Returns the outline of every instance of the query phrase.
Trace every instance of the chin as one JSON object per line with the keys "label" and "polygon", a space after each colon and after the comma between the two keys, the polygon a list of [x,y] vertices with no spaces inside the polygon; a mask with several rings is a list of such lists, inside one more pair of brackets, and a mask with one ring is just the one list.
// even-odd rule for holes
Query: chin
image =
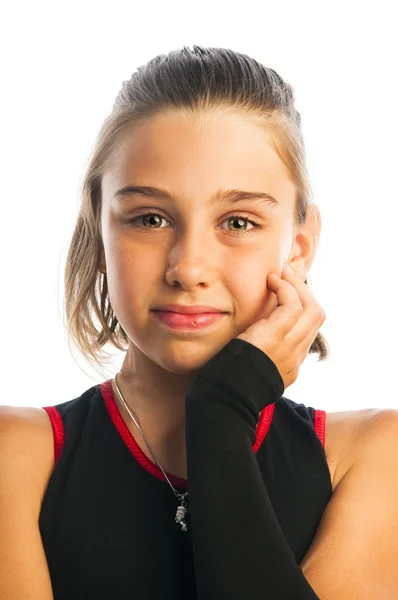
{"label": "chin", "polygon": [[194,348],[173,349],[169,348],[163,361],[159,355],[158,360],[154,359],[157,364],[166,370],[177,375],[186,376],[191,376],[199,370],[228,343],[229,339],[226,342],[218,343],[216,347],[209,348],[199,344]]}

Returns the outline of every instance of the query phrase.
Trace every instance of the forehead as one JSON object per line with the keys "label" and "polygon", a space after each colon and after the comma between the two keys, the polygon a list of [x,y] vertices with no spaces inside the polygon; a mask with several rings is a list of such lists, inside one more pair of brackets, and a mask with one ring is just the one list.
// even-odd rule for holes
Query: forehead
{"label": "forehead", "polygon": [[130,185],[154,185],[165,188],[172,194],[198,201],[210,198],[216,189],[237,188],[267,192],[280,200],[281,204],[292,202],[295,195],[295,185],[291,180],[288,170],[275,149],[270,135],[244,114],[214,114],[198,119],[175,112],[167,112],[140,121],[130,127],[118,148],[111,167],[103,176],[102,185],[104,199],[109,201],[117,188]]}

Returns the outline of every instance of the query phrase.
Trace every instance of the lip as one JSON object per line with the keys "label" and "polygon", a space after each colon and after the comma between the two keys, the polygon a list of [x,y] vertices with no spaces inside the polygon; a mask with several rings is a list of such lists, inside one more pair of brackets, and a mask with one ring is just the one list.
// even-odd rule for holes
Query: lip
{"label": "lip", "polygon": [[221,313],[223,314],[227,312],[215,307],[208,306],[202,305],[193,305],[171,304],[167,304],[152,310],[162,312],[176,313],[188,315],[195,315],[203,313]]}
{"label": "lip", "polygon": [[199,332],[216,326],[216,324],[226,317],[226,313],[217,312],[207,313],[184,314],[168,311],[163,311],[157,310],[152,313],[169,329],[178,330],[193,333],[191,332],[199,333]]}

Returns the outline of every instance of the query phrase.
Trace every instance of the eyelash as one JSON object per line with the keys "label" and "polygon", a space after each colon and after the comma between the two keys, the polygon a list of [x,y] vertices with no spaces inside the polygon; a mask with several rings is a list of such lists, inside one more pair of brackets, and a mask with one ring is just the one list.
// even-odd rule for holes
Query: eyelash
{"label": "eyelash", "polygon": [[[150,215],[155,215],[160,217],[165,220],[168,220],[160,214],[155,211],[150,211],[146,213],[138,216],[137,216],[132,219],[128,220],[127,223],[134,227],[147,230],[150,229],[162,229],[157,227],[146,227],[142,225],[138,225],[137,222],[138,220]],[[253,225],[253,230],[245,231],[244,229],[240,232],[237,230],[236,232],[240,235],[246,235],[252,232],[256,229],[262,229],[264,228],[258,223],[242,215],[236,214],[228,217],[224,220],[238,219],[246,221]],[[230,230],[227,230],[231,233],[234,233]]]}

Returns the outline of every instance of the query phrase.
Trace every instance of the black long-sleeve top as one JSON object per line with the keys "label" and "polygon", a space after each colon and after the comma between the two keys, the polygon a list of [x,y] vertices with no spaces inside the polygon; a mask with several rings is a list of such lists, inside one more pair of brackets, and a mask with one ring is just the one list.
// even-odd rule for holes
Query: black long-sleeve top
{"label": "black long-sleeve top", "polygon": [[189,492],[190,530],[185,533],[175,519],[178,502],[160,469],[142,453],[120,415],[109,380],[94,386],[72,400],[44,408],[50,417],[54,433],[55,466],[42,501],[39,525],[50,573],[55,600],[107,600],[166,599],[197,600],[296,599],[311,600],[317,597],[298,566],[311,544],[325,508],[332,495],[331,479],[324,449],[325,433],[325,412],[295,402],[283,396],[283,382],[273,362],[256,347],[242,340],[233,339],[194,376],[186,396],[186,432],[188,481],[166,473],[178,493]]}
{"label": "black long-sleeve top", "polygon": [[258,348],[241,339],[233,339],[195,375],[186,397],[186,422],[187,470],[196,581],[199,600],[243,600],[247,598],[268,598],[284,600],[314,600],[319,598],[304,576],[285,538],[274,511],[253,450],[260,411],[278,400],[284,392],[284,383],[274,362]]}

